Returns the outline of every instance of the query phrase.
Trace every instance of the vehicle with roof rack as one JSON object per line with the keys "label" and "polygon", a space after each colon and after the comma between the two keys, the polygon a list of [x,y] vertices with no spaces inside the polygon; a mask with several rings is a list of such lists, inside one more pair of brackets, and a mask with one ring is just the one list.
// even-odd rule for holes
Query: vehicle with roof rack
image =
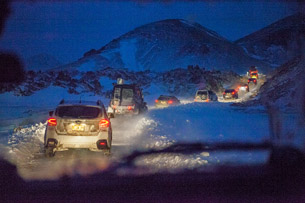
{"label": "vehicle with roof rack", "polygon": [[110,119],[108,117],[103,103],[99,100],[95,102],[85,101],[68,101],[62,100],[55,111],[50,111],[49,114],[50,118],[48,119],[44,139],[45,153],[48,158],[54,156],[56,151],[65,151],[71,149],[78,149],[82,148],[91,150],[92,151],[98,151],[103,152],[106,154],[110,154],[112,141],[112,131]]}
{"label": "vehicle with roof rack", "polygon": [[214,91],[202,89],[201,90],[197,90],[195,95],[194,102],[203,102],[218,101],[218,97],[217,97],[216,93],[212,92]]}
{"label": "vehicle with roof rack", "polygon": [[145,101],[144,103],[144,97],[142,91],[142,89],[135,84],[124,84],[123,80],[119,78],[113,88],[111,99],[107,111],[109,117],[114,117],[117,115],[136,115],[147,111],[147,105]]}

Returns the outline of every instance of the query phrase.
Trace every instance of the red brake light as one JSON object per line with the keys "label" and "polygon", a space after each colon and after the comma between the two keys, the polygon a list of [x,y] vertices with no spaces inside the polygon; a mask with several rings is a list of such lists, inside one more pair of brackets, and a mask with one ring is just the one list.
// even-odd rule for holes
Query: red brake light
{"label": "red brake light", "polygon": [[174,101],[170,100],[169,99],[168,104],[172,104],[173,102]]}
{"label": "red brake light", "polygon": [[99,145],[104,146],[107,144],[104,142],[99,142]]}
{"label": "red brake light", "polygon": [[236,92],[234,91],[232,92],[233,96]]}
{"label": "red brake light", "polygon": [[127,110],[130,110],[135,109],[133,108],[135,107],[131,106],[126,107],[129,109]]}
{"label": "red brake light", "polygon": [[107,119],[102,119],[101,121],[100,119],[99,126],[101,128],[105,128],[109,127],[110,123]]}
{"label": "red brake light", "polygon": [[227,93],[223,92],[223,96],[224,95]]}
{"label": "red brake light", "polygon": [[57,120],[54,118],[49,118],[48,121],[48,126],[56,126],[57,124]]}
{"label": "red brake light", "polygon": [[256,80],[253,81],[256,82]]}
{"label": "red brake light", "polygon": [[158,103],[158,100],[155,100],[155,103]]}

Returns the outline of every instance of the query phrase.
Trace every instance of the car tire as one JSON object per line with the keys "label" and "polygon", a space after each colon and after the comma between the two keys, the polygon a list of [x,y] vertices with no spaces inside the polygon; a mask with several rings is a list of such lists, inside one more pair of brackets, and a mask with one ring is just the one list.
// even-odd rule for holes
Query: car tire
{"label": "car tire", "polygon": [[45,151],[45,155],[47,158],[54,157],[55,156],[54,147],[46,147]]}
{"label": "car tire", "polygon": [[111,147],[108,149],[104,150],[104,155],[106,156],[110,156],[111,154]]}

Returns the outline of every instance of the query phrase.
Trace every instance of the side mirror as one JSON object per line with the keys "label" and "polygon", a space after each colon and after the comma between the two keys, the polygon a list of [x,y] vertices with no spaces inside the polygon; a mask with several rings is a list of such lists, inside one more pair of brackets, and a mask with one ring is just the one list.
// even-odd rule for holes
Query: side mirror
{"label": "side mirror", "polygon": [[54,111],[50,111],[49,114],[50,117],[53,116]]}

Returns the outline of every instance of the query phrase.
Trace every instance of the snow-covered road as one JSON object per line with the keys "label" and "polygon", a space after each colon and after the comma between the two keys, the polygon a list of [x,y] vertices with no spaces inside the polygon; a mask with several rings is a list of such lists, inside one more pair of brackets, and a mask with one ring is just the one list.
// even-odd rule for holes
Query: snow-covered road
{"label": "snow-covered road", "polygon": [[[160,148],[168,146],[176,142],[225,142],[229,141],[244,142],[263,142],[269,140],[268,121],[268,116],[259,109],[246,110],[231,106],[227,103],[216,103],[190,103],[162,109],[151,109],[147,114],[134,117],[122,117],[112,119],[113,135],[113,141],[112,156],[109,158],[104,156],[100,153],[91,152],[86,150],[73,150],[66,152],[58,152],[54,158],[50,159],[45,158],[43,152],[43,140],[45,124],[40,123],[20,130],[10,135],[9,140],[7,145],[1,147],[2,154],[9,160],[17,165],[18,170],[22,177],[26,179],[52,179],[61,177],[65,175],[90,174],[104,169],[112,163],[120,161],[120,158],[125,156],[136,150],[145,150],[153,148]],[[152,171],[168,169],[191,168],[212,163],[245,162],[261,162],[266,161],[267,157],[265,152],[253,153],[246,153],[242,156],[237,156],[238,153],[208,153],[198,154],[187,157],[180,155],[169,155],[165,156],[161,155],[143,159],[137,164],[149,166]]]}

